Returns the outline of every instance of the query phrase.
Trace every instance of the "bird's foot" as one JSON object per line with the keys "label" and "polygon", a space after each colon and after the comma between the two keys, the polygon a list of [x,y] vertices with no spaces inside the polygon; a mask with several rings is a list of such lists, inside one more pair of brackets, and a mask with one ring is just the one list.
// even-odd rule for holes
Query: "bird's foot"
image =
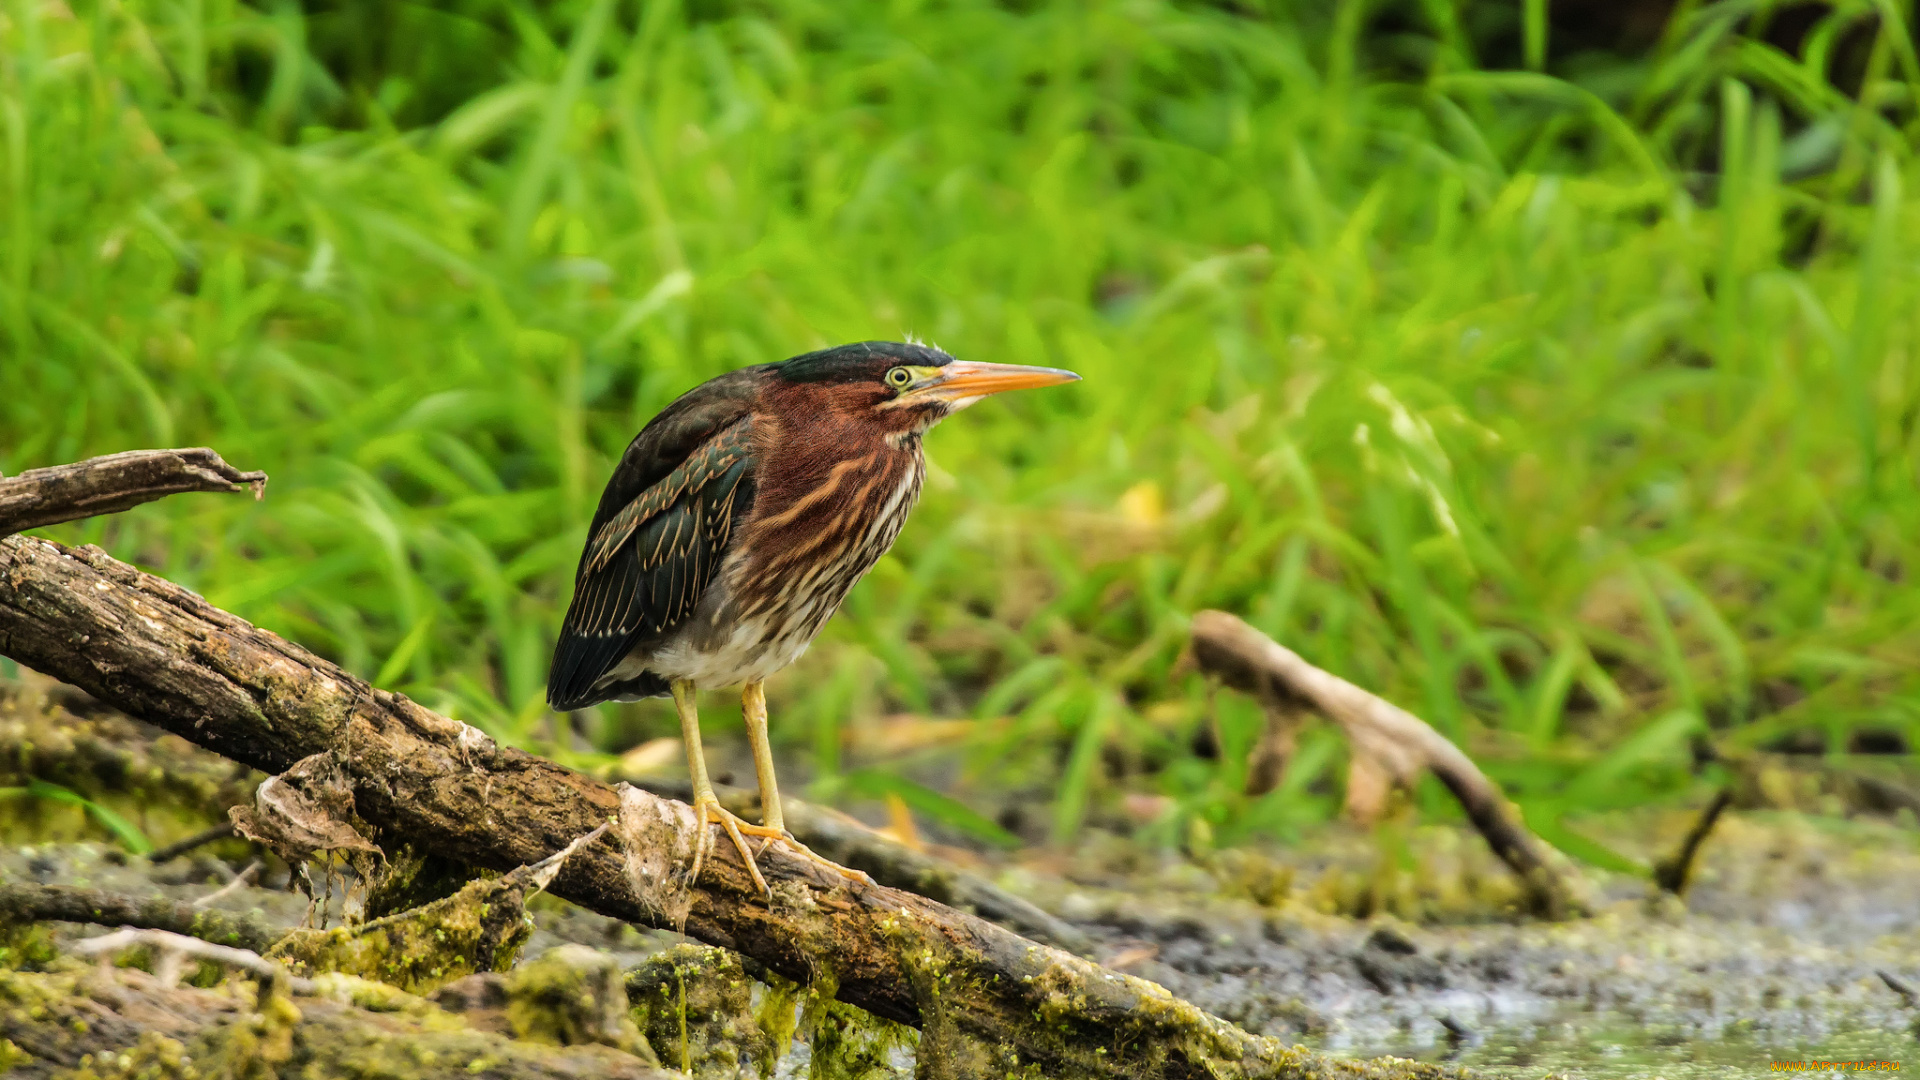
{"label": "bird's foot", "polygon": [[781,830],[772,829],[745,821],[723,807],[710,792],[695,796],[694,810],[699,819],[694,857],[688,880],[690,884],[697,882],[706,857],[713,847],[713,836],[707,825],[717,823],[723,827],[736,848],[754,883],[766,897],[771,898],[771,891],[758,868],[754,855],[744,837],[748,835],[777,839],[791,839]]}
{"label": "bird's foot", "polygon": [[844,866],[816,853],[795,838],[791,833],[784,830],[765,830],[757,835],[769,835],[771,840],[782,843],[797,854],[824,868],[832,871],[843,877],[869,885],[875,884],[872,878],[863,871]]}
{"label": "bird's foot", "polygon": [[[727,810],[713,795],[695,798],[694,807],[700,818],[694,857],[688,880],[695,883],[714,842],[712,833],[706,826],[720,824],[733,843],[755,884],[767,898],[771,899],[771,891],[757,865],[757,856],[773,843],[780,843],[796,854],[843,877],[869,885],[875,884],[872,878],[862,871],[844,866],[814,852],[785,829],[751,823]],[[748,835],[765,840],[756,853],[747,843]]]}

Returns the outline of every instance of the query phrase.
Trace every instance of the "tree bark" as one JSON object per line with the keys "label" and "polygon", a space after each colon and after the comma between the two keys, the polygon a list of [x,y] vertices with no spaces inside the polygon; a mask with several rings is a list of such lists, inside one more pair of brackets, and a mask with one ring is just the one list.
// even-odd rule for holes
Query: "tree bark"
{"label": "tree bark", "polygon": [[118,512],[173,494],[188,492],[237,492],[250,485],[257,499],[261,497],[268,478],[264,472],[243,472],[232,467],[208,447],[133,451],[93,458],[78,463],[26,471],[13,478],[0,478],[0,536],[82,518]]}
{"label": "tree bark", "polygon": [[1309,704],[1339,724],[1354,750],[1356,767],[1364,757],[1367,771],[1383,782],[1410,783],[1427,768],[1453,793],[1490,847],[1522,880],[1538,912],[1558,919],[1585,908],[1575,884],[1555,868],[1544,845],[1528,831],[1504,796],[1464,752],[1418,717],[1355,685],[1314,666],[1237,617],[1222,611],[1201,611],[1194,616],[1191,626],[1193,656],[1200,668],[1219,676],[1226,684],[1274,705]]}
{"label": "tree bark", "polygon": [[0,654],[75,685],[125,712],[245,764],[277,775],[312,757],[350,790],[352,813],[385,847],[409,841],[478,867],[506,870],[538,862],[611,819],[613,832],[569,857],[551,891],[602,914],[654,927],[679,927],[703,941],[739,952],[794,981],[836,987],[838,999],[920,1029],[923,1076],[979,1076],[1037,1065],[1049,1076],[1183,1077],[1442,1076],[1452,1070],[1387,1059],[1371,1063],[1333,1059],[1250,1034],[1146,983],[1017,936],[1003,928],[910,893],[852,882],[773,846],[760,859],[774,899],[765,901],[727,843],[717,842],[697,884],[683,881],[696,833],[691,809],[625,785],[616,789],[518,750],[390,692],[379,691],[333,664],[209,604],[195,594],[109,558],[103,551],[14,535],[0,540]]}

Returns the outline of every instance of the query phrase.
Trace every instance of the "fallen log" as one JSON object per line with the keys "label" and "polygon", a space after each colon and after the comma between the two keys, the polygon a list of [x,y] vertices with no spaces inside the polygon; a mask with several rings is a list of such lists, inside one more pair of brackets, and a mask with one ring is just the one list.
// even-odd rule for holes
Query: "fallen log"
{"label": "fallen log", "polygon": [[1353,750],[1357,782],[1410,785],[1424,769],[1430,771],[1456,796],[1472,823],[1500,859],[1520,877],[1537,914],[1562,919],[1587,907],[1577,883],[1557,869],[1545,846],[1527,828],[1499,790],[1463,751],[1418,717],[1349,682],[1312,665],[1234,615],[1212,610],[1196,613],[1191,624],[1192,654],[1201,669],[1219,676],[1225,684],[1259,699],[1270,713],[1287,713],[1282,730],[1305,704],[1338,724]]}
{"label": "fallen log", "polygon": [[0,680],[0,786],[16,786],[39,780],[63,786],[89,799],[131,810],[130,802],[144,808],[178,813],[184,820],[223,819],[230,807],[248,800],[262,778],[257,772],[170,735],[158,733],[107,707],[77,689],[25,672],[20,680]]}
{"label": "fallen log", "polygon": [[188,492],[237,492],[250,487],[258,500],[269,477],[263,472],[243,472],[234,468],[208,447],[162,450],[139,450],[93,458],[82,462],[27,471],[11,478],[0,478],[0,536],[59,523],[121,511],[173,494]]}
{"label": "fallen log", "polygon": [[470,865],[502,871],[538,862],[611,820],[612,832],[568,858],[550,891],[602,914],[653,927],[678,928],[876,1015],[920,1028],[921,1074],[934,1077],[998,1074],[1037,1068],[1045,1075],[1100,1077],[1440,1077],[1458,1072],[1394,1059],[1364,1062],[1331,1058],[1250,1034],[1142,980],[1116,973],[912,893],[848,880],[774,846],[761,859],[773,896],[766,900],[726,844],[695,883],[683,879],[696,839],[692,808],[625,785],[615,788],[510,747],[400,696],[373,688],[344,670],[173,585],[88,548],[15,535],[0,540],[0,654],[81,688],[130,715],[282,779],[276,802],[355,839],[362,828],[385,848],[411,842]]}
{"label": "fallen log", "polygon": [[89,888],[17,883],[0,885],[0,928],[42,921],[59,921],[162,930],[219,944],[261,952],[284,932],[254,917],[201,907],[159,895],[133,896]]}

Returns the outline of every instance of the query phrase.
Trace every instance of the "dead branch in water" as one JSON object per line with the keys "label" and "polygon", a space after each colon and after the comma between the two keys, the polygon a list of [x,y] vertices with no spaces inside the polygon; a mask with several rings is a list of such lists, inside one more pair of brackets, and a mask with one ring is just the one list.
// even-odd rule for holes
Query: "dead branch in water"
{"label": "dead branch in water", "polygon": [[626,785],[615,788],[510,747],[395,694],[377,690],[340,668],[177,587],[91,549],[16,536],[0,539],[0,654],[73,684],[139,719],[278,777],[273,800],[258,799],[255,814],[300,825],[300,835],[343,847],[366,837],[389,849],[408,841],[476,867],[504,870],[539,862],[611,820],[612,834],[580,848],[559,871],[550,891],[603,914],[648,926],[681,928],[703,941],[742,953],[794,982],[833,986],[840,1000],[920,1029],[923,1076],[998,1074],[1036,1065],[1052,1076],[1175,1077],[1439,1077],[1449,1070],[1400,1061],[1358,1062],[1329,1058],[1248,1033],[1150,984],[1022,938],[994,924],[911,893],[849,881],[774,846],[761,857],[773,898],[766,901],[728,845],[721,844],[697,883],[683,880],[696,837],[692,809]]}
{"label": "dead branch in water", "polygon": [[198,491],[232,493],[250,486],[258,500],[269,477],[263,472],[236,470],[209,448],[132,451],[93,458],[78,463],[26,471],[12,478],[0,478],[0,536],[63,522],[122,511],[173,494]]}
{"label": "dead branch in water", "polygon": [[1537,910],[1551,917],[1563,917],[1584,907],[1573,884],[1552,865],[1545,846],[1527,830],[1501,792],[1458,747],[1416,716],[1355,685],[1314,666],[1237,617],[1225,612],[1204,610],[1193,617],[1191,629],[1193,657],[1202,669],[1217,675],[1228,685],[1258,698],[1270,710],[1297,710],[1304,703],[1338,723],[1352,748],[1355,774],[1349,783],[1364,788],[1363,799],[1383,798],[1388,784],[1410,785],[1427,769],[1451,790],[1494,852],[1522,879]]}

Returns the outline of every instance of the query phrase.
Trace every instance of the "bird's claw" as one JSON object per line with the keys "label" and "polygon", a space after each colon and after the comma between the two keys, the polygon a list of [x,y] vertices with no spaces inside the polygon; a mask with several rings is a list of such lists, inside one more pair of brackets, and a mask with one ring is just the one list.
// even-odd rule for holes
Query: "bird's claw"
{"label": "bird's claw", "polygon": [[713,837],[707,826],[716,822],[724,828],[739,854],[754,883],[767,899],[771,899],[772,894],[745,839],[746,835],[762,836],[777,839],[784,837],[781,832],[747,822],[723,807],[713,795],[696,796],[694,807],[698,822],[695,850],[688,883],[696,883],[707,855],[713,846]]}
{"label": "bird's claw", "polygon": [[[757,865],[757,858],[774,843],[781,843],[796,854],[843,877],[873,886],[873,879],[862,871],[844,866],[814,852],[787,831],[745,821],[721,805],[714,796],[696,797],[694,807],[699,819],[695,852],[688,880],[695,883],[713,844],[713,836],[707,825],[718,823],[726,830],[756,886],[770,901],[772,893]],[[763,842],[757,851],[750,849],[746,836],[761,838]]]}
{"label": "bird's claw", "polygon": [[816,853],[799,841],[790,833],[783,830],[777,838],[799,855],[843,877],[868,885],[875,885],[873,879],[863,871],[845,866]]}

